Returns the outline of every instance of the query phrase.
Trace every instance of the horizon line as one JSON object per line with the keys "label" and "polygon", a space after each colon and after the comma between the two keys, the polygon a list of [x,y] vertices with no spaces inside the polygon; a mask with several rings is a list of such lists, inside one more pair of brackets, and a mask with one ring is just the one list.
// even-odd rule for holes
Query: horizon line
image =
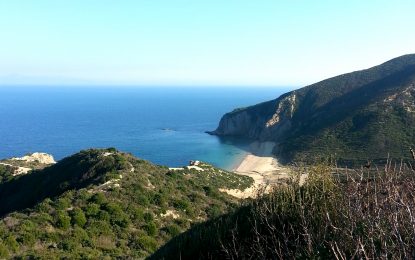
{"label": "horizon line", "polygon": [[46,83],[44,84],[0,84],[0,88],[5,87],[72,87],[76,88],[83,87],[93,87],[91,88],[100,87],[112,87],[135,88],[154,88],[152,87],[161,88],[169,88],[173,87],[180,88],[180,87],[185,88],[234,88],[236,87],[241,88],[245,87],[250,88],[254,87],[257,88],[300,88],[306,85],[278,85],[256,84],[188,84],[145,84],[116,84],[112,83],[108,84],[80,84],[58,83]]}

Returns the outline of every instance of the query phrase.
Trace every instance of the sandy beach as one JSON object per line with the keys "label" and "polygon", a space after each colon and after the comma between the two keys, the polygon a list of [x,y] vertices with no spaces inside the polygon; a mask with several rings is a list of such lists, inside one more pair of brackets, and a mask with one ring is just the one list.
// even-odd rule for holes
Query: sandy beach
{"label": "sandy beach", "polygon": [[249,188],[242,191],[235,189],[222,189],[220,190],[234,196],[240,198],[256,197],[259,193],[271,191],[274,186],[285,179],[289,178],[290,169],[279,164],[277,159],[272,155],[272,151],[275,145],[273,142],[255,142],[251,144],[250,150],[250,154],[248,154],[234,170],[235,173],[252,177],[254,180],[254,184]]}

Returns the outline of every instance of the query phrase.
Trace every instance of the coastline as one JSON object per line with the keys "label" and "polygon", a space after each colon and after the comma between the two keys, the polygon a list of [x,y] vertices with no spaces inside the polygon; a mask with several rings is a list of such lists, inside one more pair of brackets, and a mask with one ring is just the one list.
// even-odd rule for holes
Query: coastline
{"label": "coastline", "polygon": [[256,141],[250,145],[250,153],[246,155],[243,159],[232,171],[238,174],[248,176],[254,179],[254,184],[243,191],[236,189],[221,189],[221,191],[238,198],[255,198],[260,193],[267,193],[271,191],[275,185],[280,183],[290,177],[290,170],[288,167],[284,167],[280,165],[277,159],[272,153],[275,143],[271,142],[260,142]]}

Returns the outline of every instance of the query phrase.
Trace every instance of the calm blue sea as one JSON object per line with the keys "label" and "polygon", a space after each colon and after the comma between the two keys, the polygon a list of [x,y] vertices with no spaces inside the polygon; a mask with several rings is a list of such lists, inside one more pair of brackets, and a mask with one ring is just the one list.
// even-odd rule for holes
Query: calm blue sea
{"label": "calm blue sea", "polygon": [[27,153],[39,151],[53,154],[57,160],[86,148],[97,147],[115,147],[120,150],[129,152],[141,158],[149,160],[155,163],[172,167],[186,165],[189,160],[202,160],[227,169],[231,168],[245,153],[246,143],[237,140],[223,139],[205,134],[205,130],[214,130],[223,114],[238,107],[243,107],[273,99],[291,89],[285,88],[203,88],[155,87],[149,88],[111,87],[0,87],[0,158],[23,155]]}

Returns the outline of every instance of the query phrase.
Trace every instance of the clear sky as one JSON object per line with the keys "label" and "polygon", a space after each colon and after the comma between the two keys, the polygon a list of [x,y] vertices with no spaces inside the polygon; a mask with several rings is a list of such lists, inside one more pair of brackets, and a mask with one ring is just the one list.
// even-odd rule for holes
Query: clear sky
{"label": "clear sky", "polygon": [[339,74],[369,67],[401,55],[415,52],[415,1],[367,0],[314,0],[203,0],[123,0],[0,0],[0,85],[11,84],[105,84],[150,85],[245,85],[302,86]]}

